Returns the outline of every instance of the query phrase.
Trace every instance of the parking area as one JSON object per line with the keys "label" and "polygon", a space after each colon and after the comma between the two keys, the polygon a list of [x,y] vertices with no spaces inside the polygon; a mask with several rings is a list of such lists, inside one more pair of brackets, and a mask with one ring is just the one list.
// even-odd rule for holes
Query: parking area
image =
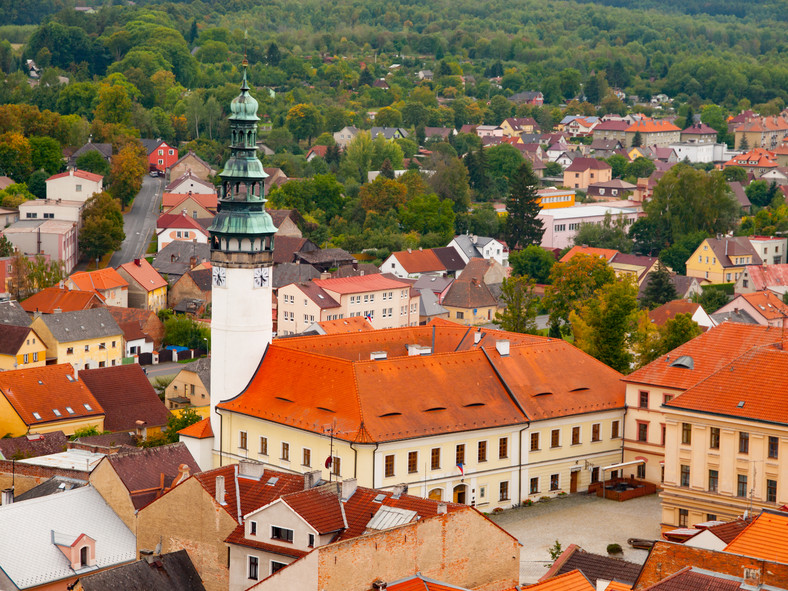
{"label": "parking area", "polygon": [[618,543],[623,550],[622,558],[631,562],[642,563],[649,552],[632,548],[626,543],[629,538],[659,539],[660,535],[660,504],[658,495],[652,495],[623,502],[618,502],[587,495],[572,495],[537,503],[531,506],[512,509],[491,517],[493,521],[518,538],[521,543],[521,584],[531,584],[544,574],[551,563],[549,550],[558,540],[564,549],[573,543],[590,552],[607,556],[607,544]]}

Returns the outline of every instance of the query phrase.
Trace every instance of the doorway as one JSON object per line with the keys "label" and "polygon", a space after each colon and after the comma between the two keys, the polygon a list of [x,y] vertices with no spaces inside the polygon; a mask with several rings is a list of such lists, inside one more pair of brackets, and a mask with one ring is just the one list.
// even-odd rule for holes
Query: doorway
{"label": "doorway", "polygon": [[467,488],[465,484],[461,484],[454,487],[453,492],[453,502],[460,504],[466,504],[466,492]]}
{"label": "doorway", "polygon": [[578,488],[578,476],[580,472],[579,470],[575,470],[570,472],[570,493],[576,493]]}

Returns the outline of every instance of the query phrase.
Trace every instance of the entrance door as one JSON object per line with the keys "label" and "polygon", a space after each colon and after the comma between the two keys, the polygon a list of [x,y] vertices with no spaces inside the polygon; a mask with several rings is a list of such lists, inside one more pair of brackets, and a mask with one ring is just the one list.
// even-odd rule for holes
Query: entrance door
{"label": "entrance door", "polygon": [[436,501],[441,501],[442,499],[442,494],[443,490],[439,488],[434,489],[430,490],[428,495],[429,499]]}
{"label": "entrance door", "polygon": [[570,493],[577,493],[579,470],[570,472]]}
{"label": "entrance door", "polygon": [[466,485],[456,485],[453,490],[453,502],[460,504],[466,504]]}

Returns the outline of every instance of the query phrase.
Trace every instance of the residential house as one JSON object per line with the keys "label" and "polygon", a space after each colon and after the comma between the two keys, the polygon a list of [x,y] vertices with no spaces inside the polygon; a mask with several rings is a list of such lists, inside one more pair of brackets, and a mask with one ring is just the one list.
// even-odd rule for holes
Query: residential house
{"label": "residential house", "polygon": [[626,199],[636,190],[636,185],[629,183],[620,179],[614,179],[604,182],[598,182],[590,184],[587,188],[587,195],[597,201],[612,201]]}
{"label": "residential house", "polygon": [[739,152],[730,150],[726,143],[702,143],[689,140],[682,142],[670,144],[669,148],[675,152],[678,161],[687,161],[691,163],[723,163],[735,157]]}
{"label": "residential house", "polygon": [[[471,587],[493,591],[509,590],[519,580],[519,541],[470,507],[457,507],[396,493],[390,495],[378,490],[356,487],[354,481],[346,480],[298,492],[287,494],[246,516],[248,525],[238,527],[228,539],[230,547],[230,591],[239,591],[247,586],[252,574],[263,580],[250,588],[256,591],[296,588],[331,591],[365,591],[370,588],[370,581],[379,581],[382,588],[397,588],[388,583],[407,577],[425,577],[447,582],[432,588],[459,589]],[[283,542],[279,533],[284,531],[288,537],[292,534],[293,543]],[[252,534],[251,522],[260,525]],[[314,538],[314,550],[308,543]],[[381,548],[385,553],[385,559],[381,560]],[[349,563],[356,565],[353,569],[346,568]]]}
{"label": "residential house", "polygon": [[296,263],[307,264],[312,266],[319,271],[326,272],[344,265],[351,265],[357,263],[356,259],[351,253],[339,248],[328,248],[324,249],[306,250],[303,249],[294,253],[294,258]]}
{"label": "residential house", "polygon": [[596,587],[592,585],[589,579],[578,568],[550,578],[528,586],[523,588],[532,591],[557,591],[567,589],[574,591],[595,591]]}
{"label": "residential house", "polygon": [[207,261],[210,261],[210,245],[176,240],[167,245],[156,254],[152,263],[153,268],[161,275],[167,277],[170,282],[174,282],[188,271]]}
{"label": "residential house", "polygon": [[747,149],[742,147],[743,145],[749,148],[764,148],[768,150],[776,148],[788,134],[788,123],[783,116],[772,116],[768,117],[750,117],[735,126],[733,130],[735,145],[738,149]]}
{"label": "residential house", "polygon": [[80,227],[82,223],[82,213],[86,202],[77,200],[49,199],[33,199],[35,200],[25,201],[19,205],[19,218],[24,220],[47,219],[51,219],[75,223]]}
{"label": "residential house", "polygon": [[59,199],[67,201],[80,201],[84,203],[95,194],[103,191],[103,176],[101,175],[77,169],[69,169],[68,171],[54,175],[46,179],[46,199],[56,201]]}
{"label": "residential house", "polygon": [[86,144],[75,151],[68,159],[68,166],[71,168],[76,168],[76,160],[82,155],[91,151],[96,151],[105,159],[108,164],[111,163],[113,152],[113,148],[111,143],[94,143],[91,136]]}
{"label": "residential house", "polygon": [[34,318],[31,326],[40,336],[47,348],[47,359],[60,363],[69,363],[77,370],[119,365],[124,352],[122,338],[122,332],[112,316],[105,307],[85,310],[44,315]]}
{"label": "residential house", "polygon": [[[122,329],[128,324],[133,323],[137,325],[146,338],[152,342],[155,349],[158,349],[164,336],[164,325],[155,312],[133,308],[108,307],[107,309]],[[126,355],[136,354],[127,350]]]}
{"label": "residential house", "polygon": [[418,293],[412,292],[408,283],[378,274],[331,279],[316,279],[307,283],[286,285],[278,290],[277,317],[278,334],[283,335],[299,334],[308,328],[312,323],[354,317],[367,317],[375,328],[386,328],[414,326],[418,323]]}
{"label": "residential house", "polygon": [[162,213],[177,214],[183,213],[195,219],[212,219],[216,213],[218,205],[218,197],[216,193],[162,193]]}
{"label": "residential house", "polygon": [[717,324],[703,308],[700,304],[686,300],[673,300],[662,305],[649,312],[649,318],[651,322],[657,326],[662,326],[669,320],[673,319],[679,314],[688,314],[702,329],[706,330],[713,327]]}
{"label": "residential house", "polygon": [[216,188],[212,183],[206,180],[189,170],[188,169],[185,173],[171,181],[164,189],[164,193],[197,194],[216,194]]}
{"label": "residential house", "polygon": [[535,119],[531,117],[512,117],[504,120],[500,125],[501,130],[504,137],[514,138],[515,137],[519,138],[521,133],[537,133],[539,130],[539,126]]}
{"label": "residential house", "polygon": [[302,232],[298,223],[303,223],[303,219],[300,215],[297,210],[291,209],[276,210],[270,209],[266,209],[271,217],[273,222],[277,229],[275,235],[277,240],[282,236],[302,238]]}
{"label": "residential house", "polygon": [[453,281],[441,303],[442,307],[448,310],[450,319],[460,324],[471,326],[493,323],[498,307],[498,301],[488,285],[484,282],[483,278],[473,277],[465,278],[461,277]]}
{"label": "residential house", "polygon": [[2,208],[0,206],[0,229],[4,228],[19,220],[19,211],[17,210]]}
{"label": "residential house", "polygon": [[0,325],[23,326],[30,326],[30,318],[20,304],[14,300],[0,302]]}
{"label": "residential house", "polygon": [[[782,409],[785,373],[788,369],[788,355],[780,342],[775,346],[756,347],[734,357],[705,379],[664,404],[665,436],[665,471],[662,494],[662,522],[665,526],[686,527],[698,522],[720,519],[729,519],[758,509],[778,509],[788,502],[788,489],[780,483],[785,472],[788,453],[788,417]],[[781,341],[779,332],[774,331],[776,340]],[[735,539],[728,548],[737,545]]]}
{"label": "residential house", "polygon": [[665,119],[661,120],[652,119],[644,118],[637,120],[627,127],[625,132],[626,140],[626,148],[632,148],[636,134],[639,134],[642,146],[649,146],[666,147],[681,140],[681,130],[676,126]]}
{"label": "residential house", "polygon": [[379,88],[385,90],[389,90],[389,86],[385,79],[386,78],[379,78],[374,81],[372,86],[374,87],[372,88]]}
{"label": "residential house", "polygon": [[644,214],[639,207],[629,206],[618,206],[612,202],[604,204],[587,204],[557,209],[543,210],[538,214],[538,219],[542,220],[545,230],[541,243],[541,247],[562,249],[572,245],[577,231],[582,223],[602,223],[607,215],[611,215],[613,219],[622,218],[628,227]]}
{"label": "residential house", "polygon": [[80,371],[79,378],[85,384],[104,410],[104,430],[112,432],[133,432],[141,440],[146,440],[149,435],[158,434],[165,428],[170,414],[152,386],[141,366],[135,363]]}
{"label": "residential house", "polygon": [[659,261],[658,257],[650,257],[617,252],[610,264],[617,276],[630,276],[639,287],[648,283],[651,274],[656,268]]}
{"label": "residential house", "polygon": [[622,140],[614,139],[603,139],[593,139],[592,143],[588,146],[589,151],[596,157],[602,157],[606,158],[611,156],[623,148]]}
{"label": "residential house", "polygon": [[345,150],[359,132],[359,131],[355,126],[346,126],[333,134],[335,142],[341,149]]}
{"label": "residential house", "polygon": [[449,310],[441,305],[439,295],[435,292],[428,288],[416,289],[419,294],[419,325],[426,325],[434,319],[444,319],[448,320],[450,316]]}
{"label": "residential house", "polygon": [[34,330],[27,326],[3,326],[0,330],[0,372],[19,368],[36,367],[43,367],[46,363],[46,346]]}
{"label": "residential house", "polygon": [[211,304],[212,288],[212,269],[196,269],[187,272],[175,282],[169,290],[168,295],[168,307],[178,312],[185,311],[181,309],[181,304],[188,301],[199,302],[199,310],[204,310]]}
{"label": "residential house", "polygon": [[711,317],[718,325],[724,322],[736,322],[746,324],[758,324],[758,322],[744,310],[740,309],[726,312],[716,312],[710,315]]}
{"label": "residential house", "polygon": [[627,140],[627,131],[631,124],[630,122],[623,120],[602,120],[594,129],[592,133],[594,141],[601,140],[611,140],[620,142],[623,147],[628,147]]}
{"label": "residential house", "polygon": [[433,78],[433,72],[430,70],[420,70],[417,74],[418,79],[420,80],[424,80],[431,81]]}
{"label": "residential house", "polygon": [[564,126],[564,130],[572,137],[582,137],[591,135],[594,129],[599,123],[599,119],[596,117],[575,117]]}
{"label": "residential house", "polygon": [[124,345],[124,363],[131,359],[134,363],[139,361],[139,356],[143,354],[152,354],[154,350],[154,340],[144,332],[138,321],[134,320],[126,322],[118,322],[118,325],[122,332]]}
{"label": "residential house", "polygon": [[123,264],[118,268],[118,272],[129,284],[129,306],[149,310],[156,312],[166,307],[168,282],[144,259],[136,259],[132,262]]}
{"label": "residential house", "polygon": [[544,101],[543,94],[539,91],[525,91],[516,93],[507,99],[517,104],[525,104],[539,106],[543,105]]}
{"label": "residential house", "polygon": [[104,410],[84,383],[76,377],[74,369],[68,363],[38,367],[32,367],[0,372],[0,433],[14,437],[30,434],[60,431],[69,436],[79,429],[94,427],[102,432],[104,421]]}
{"label": "residential house", "polygon": [[156,227],[158,250],[160,250],[169,243],[177,240],[207,244],[209,237],[208,231],[194,218],[183,212],[173,214],[167,213],[160,215],[157,221]]}
{"label": "residential house", "polygon": [[331,273],[331,278],[352,277],[381,273],[378,267],[372,263],[354,263],[339,266],[335,271]]}
{"label": "residential house", "polygon": [[187,407],[207,407],[210,403],[210,358],[201,358],[184,366],[178,373],[167,387],[165,391],[165,402],[168,409],[175,409]]}
{"label": "residential house", "polygon": [[136,557],[135,536],[92,487],[82,487],[67,491],[0,507],[0,530],[16,534],[0,536],[0,583],[5,589],[66,590],[83,574],[109,569],[134,561]]}
{"label": "residential house", "polygon": [[782,291],[788,284],[788,263],[778,263],[769,265],[747,265],[744,269],[736,283],[734,291],[738,294],[750,293],[770,289],[774,291]]}
{"label": "residential house", "polygon": [[163,554],[149,554],[139,561],[96,573],[82,575],[74,584],[73,591],[114,591],[120,589],[155,589],[159,591],[206,591],[186,549],[175,552]]}
{"label": "residential house", "polygon": [[762,260],[750,242],[747,237],[731,237],[709,238],[705,239],[688,259],[686,263],[686,275],[708,280],[712,283],[736,283],[747,265],[762,265]]}
{"label": "residential house", "polygon": [[103,307],[104,303],[98,293],[94,291],[86,291],[74,290],[57,287],[48,287],[25,299],[20,306],[31,316],[38,314],[51,314],[65,312],[71,312]]}
{"label": "residential house", "polygon": [[539,189],[537,193],[541,209],[552,209],[564,207],[571,207],[575,205],[576,194],[573,189],[551,188]]}
{"label": "residential house", "polygon": [[64,273],[69,274],[77,264],[78,258],[78,223],[51,219],[42,220],[21,220],[4,229],[2,233],[16,249],[27,255],[41,254],[49,257],[53,261],[62,261]]}
{"label": "residential house", "polygon": [[456,135],[456,130],[452,128],[442,127],[425,127],[424,132],[425,140],[436,139],[448,142],[451,136]]}
{"label": "residential house", "polygon": [[[274,323],[273,329],[274,333],[278,333],[278,292],[280,288],[293,283],[304,283],[321,277],[322,273],[310,264],[283,263],[275,265],[272,274],[272,316]],[[341,275],[344,276],[356,276],[354,275]]]}
{"label": "residential house", "polygon": [[503,138],[504,134],[502,129],[498,126],[494,125],[476,125],[475,130],[476,135],[483,139],[488,138]]}
{"label": "residential house", "polygon": [[[624,389],[618,373],[563,341],[486,329],[470,330],[453,322],[434,320],[430,325],[356,333],[278,339],[270,344],[253,379],[243,393],[216,406],[222,422],[221,441],[216,443],[226,462],[248,458],[264,462],[266,466],[306,472],[320,468],[324,478],[357,478],[360,485],[391,490],[404,482],[413,495],[474,505],[485,511],[547,496],[577,492],[600,478],[600,467],[620,461]],[[456,384],[475,384],[472,388],[456,388]],[[327,454],[334,459],[325,465],[322,459]],[[327,432],[334,420],[340,428]]]}
{"label": "residential house", "polygon": [[637,468],[637,477],[658,483],[663,480],[662,471],[665,461],[665,404],[683,392],[702,382],[731,362],[753,349],[781,341],[780,332],[768,327],[730,322],[724,322],[649,364],[622,378],[626,386],[627,413],[625,419],[623,457],[623,462],[644,461]]}
{"label": "residential house", "polygon": [[630,160],[634,161],[638,157],[642,156],[650,160],[656,164],[661,163],[672,165],[679,161],[677,154],[671,147],[662,147],[651,145],[647,146],[641,146],[637,148],[632,148],[630,155]]}
{"label": "residential house", "polygon": [[106,306],[128,307],[128,284],[114,268],[108,267],[94,271],[74,273],[66,279],[65,284],[69,290],[76,290],[84,292],[95,292],[100,298]]}
{"label": "residential house", "polygon": [[724,163],[723,168],[734,166],[742,168],[758,177],[778,167],[776,160],[776,154],[763,148],[755,148],[745,153],[736,155],[731,159]]}
{"label": "residential house", "polygon": [[759,255],[764,266],[782,264],[785,259],[786,250],[788,249],[788,238],[777,236],[749,236],[748,240]]}
{"label": "residential house", "polygon": [[185,445],[178,443],[147,448],[136,448],[105,455],[91,472],[89,480],[91,486],[99,492],[106,502],[132,531],[138,531],[136,514],[144,507],[193,475],[200,473],[200,469]]}
{"label": "residential house", "polygon": [[507,246],[502,242],[494,238],[474,235],[456,235],[447,246],[454,248],[462,259],[466,264],[473,258],[493,259],[499,263],[502,267],[508,267],[508,259],[509,251]]}
{"label": "residential house", "polygon": [[382,272],[388,272],[402,278],[413,278],[417,279],[424,274],[433,274],[453,276],[465,266],[464,260],[455,247],[450,247],[401,251],[392,253],[383,263],[380,268]]}
{"label": "residential house", "polygon": [[630,586],[636,581],[642,565],[617,558],[599,555],[587,552],[575,544],[570,544],[557,558],[543,576],[538,580],[542,582],[555,580],[555,578],[573,572],[581,572],[594,589],[609,589],[608,584],[613,581],[619,582]]}
{"label": "residential house", "polygon": [[564,263],[568,262],[577,255],[583,255],[596,256],[605,260],[609,265],[619,252],[613,249],[606,249],[593,247],[589,247],[584,245],[574,245],[562,256],[559,262]]}
{"label": "residential house", "polygon": [[785,328],[788,317],[788,305],[782,299],[769,290],[740,294],[715,312],[720,313],[744,311],[760,325],[769,326],[777,328]]}
{"label": "residential house", "polygon": [[403,138],[407,138],[409,134],[406,129],[397,127],[392,128],[388,127],[372,127],[370,130],[370,135],[373,140],[379,135],[383,135],[386,140],[390,140]]}
{"label": "residential house", "polygon": [[612,167],[606,162],[593,158],[579,157],[574,159],[570,165],[564,171],[564,178],[563,183],[565,187],[586,190],[590,184],[609,181],[612,179]]}
{"label": "residential house", "polygon": [[436,294],[439,303],[441,301],[453,281],[450,277],[438,275],[426,274],[420,277],[413,285],[413,288],[419,291],[428,290]]}
{"label": "residential house", "polygon": [[683,142],[702,144],[716,144],[718,134],[717,130],[701,122],[694,123],[680,132],[680,142],[685,143]]}
{"label": "residential house", "polygon": [[169,179],[177,179],[190,172],[194,176],[208,182],[210,177],[215,176],[216,172],[210,165],[190,150],[188,152],[169,167]]}
{"label": "residential house", "polygon": [[[744,518],[740,517],[732,521],[713,521],[696,523],[693,527],[695,531],[683,544],[690,547],[721,551],[725,550],[728,545],[752,522],[752,517]],[[665,536],[669,539],[672,537],[666,531]]]}
{"label": "residential house", "polygon": [[295,263],[297,259],[298,254],[320,250],[318,246],[310,240],[306,238],[294,236],[275,236],[274,243],[273,260],[275,265],[286,263]]}
{"label": "residential house", "polygon": [[142,139],[141,142],[147,153],[148,166],[150,170],[157,170],[162,174],[179,159],[177,147],[166,142],[160,139]]}
{"label": "residential house", "polygon": [[457,278],[466,280],[476,278],[489,286],[500,286],[504,279],[509,276],[509,271],[494,259],[476,258],[472,258]]}

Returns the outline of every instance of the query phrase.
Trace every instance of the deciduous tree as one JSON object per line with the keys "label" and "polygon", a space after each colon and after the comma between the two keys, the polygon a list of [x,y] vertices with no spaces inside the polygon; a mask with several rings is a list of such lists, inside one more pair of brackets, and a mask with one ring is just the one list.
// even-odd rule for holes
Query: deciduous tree
{"label": "deciduous tree", "polygon": [[106,254],[118,249],[125,238],[123,217],[117,202],[108,192],[101,192],[91,197],[87,202],[82,215],[83,222],[79,235],[79,245],[81,253],[91,260],[103,257]]}
{"label": "deciduous tree", "polygon": [[588,299],[594,296],[601,287],[615,281],[615,273],[605,260],[597,256],[582,254],[577,254],[565,263],[556,263],[551,270],[549,280],[550,284],[546,289],[543,302],[549,311],[551,325],[556,326],[569,321],[569,315],[570,311],[581,305]]}
{"label": "deciduous tree", "polygon": [[632,241],[628,236],[626,228],[627,221],[623,216],[619,216],[614,220],[609,212],[607,212],[601,224],[590,222],[582,222],[573,240],[575,245],[580,245],[601,248],[617,250],[624,253],[629,253],[632,249]]}
{"label": "deciduous tree", "polygon": [[520,333],[539,334],[536,322],[536,317],[539,306],[539,299],[534,294],[535,281],[526,277],[512,277],[504,279],[501,288],[501,298],[505,306],[504,310],[496,313],[495,322],[499,324],[502,330]]}
{"label": "deciduous tree", "polygon": [[112,158],[111,179],[109,192],[125,206],[132,202],[142,185],[142,179],[148,169],[146,152],[140,143],[134,142],[128,144]]}
{"label": "deciduous tree", "polygon": [[307,139],[310,146],[312,138],[319,135],[323,125],[321,112],[314,105],[305,103],[294,105],[288,112],[286,118],[286,125],[296,139]]}
{"label": "deciduous tree", "polygon": [[546,284],[549,280],[550,272],[555,262],[555,258],[551,253],[537,245],[530,245],[519,251],[511,251],[509,257],[509,261],[513,275],[529,277],[539,284]]}

